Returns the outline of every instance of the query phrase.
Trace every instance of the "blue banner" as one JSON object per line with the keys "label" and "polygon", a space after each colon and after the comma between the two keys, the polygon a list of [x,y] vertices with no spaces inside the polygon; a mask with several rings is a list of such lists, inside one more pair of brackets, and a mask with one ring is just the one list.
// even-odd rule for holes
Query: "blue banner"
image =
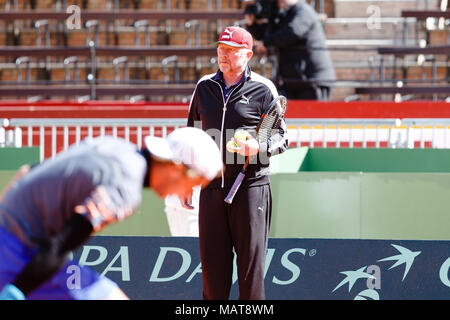
{"label": "blue banner", "polygon": [[[388,240],[336,239],[281,239],[270,239],[266,259],[265,287],[267,300],[296,300],[309,299],[320,300],[345,299],[395,300],[416,299],[450,299],[450,241]],[[115,281],[131,299],[144,299],[197,300],[202,299],[201,267],[197,237],[140,237],[98,236],[92,238],[88,243],[74,253],[74,258],[82,264],[89,266]],[[238,299],[236,272],[233,276],[234,281],[230,299]]]}

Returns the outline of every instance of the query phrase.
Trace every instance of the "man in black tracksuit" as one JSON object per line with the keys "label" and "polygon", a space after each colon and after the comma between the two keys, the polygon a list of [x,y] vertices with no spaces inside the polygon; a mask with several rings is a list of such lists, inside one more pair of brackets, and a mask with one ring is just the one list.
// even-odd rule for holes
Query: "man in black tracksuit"
{"label": "man in black tracksuit", "polygon": [[[229,27],[224,30],[219,38],[218,57],[220,70],[215,74],[206,75],[198,82],[191,101],[187,125],[200,127],[213,137],[222,152],[225,167],[220,177],[212,181],[200,194],[199,213],[199,237],[203,284],[203,298],[208,299],[228,299],[232,282],[234,251],[237,257],[239,299],[265,299],[264,280],[265,260],[272,209],[270,184],[268,173],[270,156],[284,151],[288,147],[284,118],[278,129],[267,144],[252,138],[240,149],[247,150],[236,154],[227,151],[225,146],[237,129],[244,129],[253,134],[264,110],[278,94],[274,85],[271,81],[251,71],[247,64],[252,55],[252,37],[245,29],[237,27]],[[248,167],[246,177],[237,192],[232,204],[225,203],[224,199],[241,169],[248,154],[257,155]]]}
{"label": "man in black tracksuit", "polygon": [[326,46],[326,39],[322,24],[316,12],[305,0],[278,0],[279,13],[270,17],[268,23],[258,23],[253,14],[246,14],[247,30],[259,41],[255,42],[255,53],[265,53],[270,46],[275,49],[278,56],[278,69],[280,80],[280,91],[290,99],[315,100],[329,100],[331,92],[335,79],[335,74],[331,57]]}

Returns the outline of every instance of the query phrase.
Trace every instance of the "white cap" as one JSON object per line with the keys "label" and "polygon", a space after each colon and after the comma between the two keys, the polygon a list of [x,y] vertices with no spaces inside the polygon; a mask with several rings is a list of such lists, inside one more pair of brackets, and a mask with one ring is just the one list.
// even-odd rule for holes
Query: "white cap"
{"label": "white cap", "polygon": [[181,162],[207,179],[212,180],[217,176],[223,165],[219,148],[211,137],[207,133],[200,129],[193,127],[184,127],[175,130],[165,138],[150,136],[145,137],[144,142],[146,147],[152,155],[164,160],[176,162]]}

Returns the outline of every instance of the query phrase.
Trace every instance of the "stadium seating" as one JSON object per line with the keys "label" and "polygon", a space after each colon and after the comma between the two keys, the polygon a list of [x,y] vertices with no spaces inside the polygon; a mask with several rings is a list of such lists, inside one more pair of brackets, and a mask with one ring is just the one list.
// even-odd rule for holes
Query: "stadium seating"
{"label": "stadium seating", "polygon": [[[186,101],[189,97],[185,88],[191,88],[200,77],[217,69],[213,44],[224,25],[243,24],[243,2],[239,0],[222,1],[203,0],[167,1],[155,0],[116,1],[98,0],[68,1],[52,0],[0,0],[0,99],[22,98],[41,99],[139,99],[154,101]],[[327,36],[327,45],[332,56],[337,76],[336,88],[332,91],[332,100],[379,99],[385,89],[382,99],[398,99],[391,92],[400,85],[404,87],[401,91],[411,93],[399,99],[445,99],[450,95],[440,87],[448,84],[449,75],[448,46],[449,20],[447,7],[440,0],[424,1],[419,0],[383,2],[376,0],[370,2],[342,0],[311,0],[310,2],[320,14]],[[256,56],[250,64],[253,69],[272,79],[276,77],[276,60],[274,56]],[[81,25],[74,28],[67,24],[75,12],[65,9],[70,5],[78,5]],[[137,95],[131,85],[158,87],[165,84],[165,90],[157,91],[150,89]],[[124,95],[104,95],[111,89],[104,86],[119,87]],[[35,97],[40,85],[46,86],[44,93]],[[422,88],[420,94],[415,94],[413,85]],[[12,88],[19,85],[20,89],[13,96]]]}
{"label": "stadium seating", "polygon": [[[370,76],[371,82],[370,86],[355,87],[355,94],[385,94],[396,95],[395,99],[399,102],[404,100],[404,95],[408,95],[407,99],[422,97],[426,98],[432,96],[435,100],[438,97],[444,98],[450,96],[450,87],[447,82],[450,76],[448,66],[448,57],[450,50],[450,45],[442,46],[414,47],[381,47],[377,50],[380,57],[378,72],[378,80],[375,80],[375,71],[373,68]],[[386,78],[384,64],[387,58],[391,58],[392,68],[390,79]],[[426,68],[425,63],[430,63],[432,68]],[[414,60],[407,59],[412,56]]]}

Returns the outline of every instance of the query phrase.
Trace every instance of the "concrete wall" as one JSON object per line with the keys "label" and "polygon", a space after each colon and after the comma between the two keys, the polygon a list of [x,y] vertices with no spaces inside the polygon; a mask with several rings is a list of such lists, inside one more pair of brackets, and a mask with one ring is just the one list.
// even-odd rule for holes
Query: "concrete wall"
{"label": "concrete wall", "polygon": [[375,239],[423,239],[450,240],[450,173],[368,173],[346,172],[301,172],[294,174],[276,174],[271,177],[274,203],[271,237],[304,238],[352,238]]}
{"label": "concrete wall", "polygon": [[[270,236],[276,238],[343,238],[426,240],[450,240],[450,176],[449,163],[450,154],[448,150],[338,149],[318,149],[294,148],[283,154],[274,158],[271,164],[274,173],[271,177],[273,196],[273,215]],[[135,214],[125,221],[108,227],[99,234],[103,235],[152,236],[170,236],[170,229],[164,209],[164,203],[152,190],[144,190],[142,204]],[[0,158],[0,190],[12,176],[16,167],[23,163],[26,157],[21,160],[7,159],[3,153]],[[39,154],[37,148],[28,155],[32,158]],[[314,171],[301,171],[302,167],[316,170]],[[9,151],[16,156],[18,151],[24,149]],[[4,153],[8,149],[1,149]]]}

